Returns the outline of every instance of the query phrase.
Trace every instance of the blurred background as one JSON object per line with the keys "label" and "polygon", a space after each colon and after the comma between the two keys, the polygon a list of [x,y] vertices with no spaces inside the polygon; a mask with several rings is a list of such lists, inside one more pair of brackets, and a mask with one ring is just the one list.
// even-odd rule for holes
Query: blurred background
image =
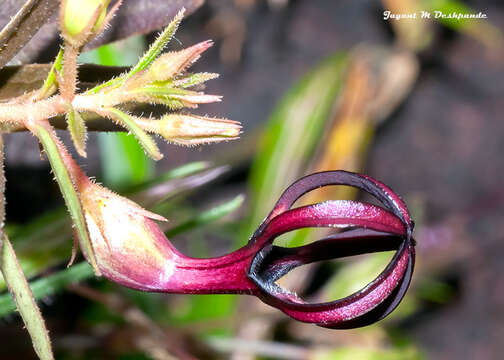
{"label": "blurred background", "polygon": [[[87,159],[78,159],[87,172],[108,186],[171,219],[165,230],[177,248],[194,257],[219,256],[244,244],[282,192],[293,180],[317,170],[340,169],[365,173],[389,185],[406,200],[416,222],[417,264],[411,288],[400,306],[389,317],[372,326],[356,330],[334,331],[296,322],[254,298],[223,295],[206,296],[149,294],[128,290],[104,280],[93,279],[86,263],[65,268],[72,246],[69,220],[47,163],[41,161],[35,139],[27,134],[6,135],[7,215],[9,234],[44,314],[58,359],[498,359],[504,351],[504,261],[504,192],[503,188],[504,112],[504,4],[498,1],[408,0],[358,1],[298,0],[167,1],[173,8],[185,5],[191,12],[168,47],[173,51],[210,38],[216,43],[194,67],[195,71],[219,72],[221,77],[208,83],[205,92],[224,96],[223,102],[202,106],[196,112],[240,121],[244,126],[241,140],[186,149],[158,141],[165,158],[154,164],[127,134],[91,134]],[[282,285],[315,302],[344,297],[363,287],[383,269],[393,254],[382,253],[300,267],[281,280]],[[0,296],[1,359],[32,359],[33,349],[7,293]],[[112,66],[132,66],[156,34],[136,35],[82,54],[80,61]],[[487,20],[383,20],[384,9],[399,14],[438,10],[447,13],[486,13]],[[305,201],[314,203],[332,198],[368,199],[350,188],[334,188],[316,193]],[[304,230],[279,238],[278,244],[298,247],[322,236],[320,231]],[[50,61],[54,53],[46,50],[29,61]]]}

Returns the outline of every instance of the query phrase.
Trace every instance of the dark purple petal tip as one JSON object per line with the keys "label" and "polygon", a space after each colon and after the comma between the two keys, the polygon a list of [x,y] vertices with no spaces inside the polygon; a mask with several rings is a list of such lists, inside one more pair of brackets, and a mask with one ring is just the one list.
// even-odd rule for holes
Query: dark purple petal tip
{"label": "dark purple petal tip", "polygon": [[[296,320],[316,324],[324,327],[341,329],[359,327],[371,324],[387,316],[399,303],[404,296],[412,276],[414,264],[414,241],[411,237],[413,223],[406,206],[401,198],[385,185],[367,176],[343,171],[327,171],[306,176],[293,184],[284,192],[271,212],[251,238],[249,245],[260,249],[252,260],[248,275],[259,290],[258,296],[265,302],[279,309]],[[373,252],[395,250],[397,251],[384,271],[363,289],[345,298],[326,303],[310,304],[277,285],[276,281],[296,267],[313,262]],[[347,185],[356,187],[369,193],[375,197],[383,204],[384,208],[362,202],[344,201],[332,201],[291,209],[296,200],[308,192],[320,187],[329,185]],[[275,238],[283,233],[305,227],[339,227],[344,231],[307,245],[295,248],[284,248],[272,245]]]}

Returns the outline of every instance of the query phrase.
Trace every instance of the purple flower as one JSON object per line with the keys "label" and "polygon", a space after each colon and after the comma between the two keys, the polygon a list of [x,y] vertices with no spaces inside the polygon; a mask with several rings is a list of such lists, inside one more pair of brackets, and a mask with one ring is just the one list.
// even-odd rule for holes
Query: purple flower
{"label": "purple flower", "polygon": [[[142,209],[137,205],[87,181],[81,192],[92,243],[100,270],[108,278],[126,286],[147,291],[199,294],[213,294],[232,293],[253,295],[297,320],[331,328],[350,328],[368,325],[385,317],[399,304],[409,286],[414,266],[414,241],[411,237],[413,223],[402,199],[385,185],[367,176],[343,171],[327,171],[306,176],[293,184],[284,192],[271,212],[261,224],[245,246],[229,254],[216,258],[202,259],[187,257],[176,250],[151,219],[161,218]],[[393,249],[397,252],[382,273],[363,289],[345,298],[326,303],[308,304],[296,295],[280,287],[276,281],[296,267],[313,262]],[[291,209],[295,201],[307,192],[328,185],[348,185],[362,189],[378,199],[384,207],[363,202],[334,200]],[[284,248],[273,245],[274,239],[287,232],[306,227],[319,227],[338,228],[339,232],[311,244],[295,248]]]}

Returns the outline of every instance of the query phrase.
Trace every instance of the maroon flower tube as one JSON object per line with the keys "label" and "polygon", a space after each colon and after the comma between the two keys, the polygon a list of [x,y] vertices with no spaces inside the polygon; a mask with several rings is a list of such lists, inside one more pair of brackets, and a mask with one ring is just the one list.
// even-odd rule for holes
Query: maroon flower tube
{"label": "maroon flower tube", "polygon": [[[83,203],[98,266],[103,275],[125,286],[146,291],[195,294],[213,294],[232,293],[253,295],[297,320],[331,328],[350,328],[368,325],[383,318],[395,308],[403,297],[411,280],[414,263],[414,241],[411,237],[413,223],[403,200],[385,185],[369,177],[344,171],[328,171],[309,175],[295,182],[283,193],[271,212],[261,224],[245,246],[229,254],[220,257],[205,259],[187,257],[176,250],[152,220],[161,218],[138,207],[134,204],[84,179],[80,183],[80,190],[83,195]],[[296,267],[314,262],[373,252],[395,250],[395,255],[381,274],[363,289],[345,298],[325,303],[310,304],[276,284],[277,280]],[[362,189],[378,199],[384,207],[363,202],[335,200],[293,208],[295,201],[310,190],[329,185],[348,185]],[[272,245],[275,238],[285,233],[307,227],[339,228],[339,232],[311,244],[294,248],[285,248]]]}

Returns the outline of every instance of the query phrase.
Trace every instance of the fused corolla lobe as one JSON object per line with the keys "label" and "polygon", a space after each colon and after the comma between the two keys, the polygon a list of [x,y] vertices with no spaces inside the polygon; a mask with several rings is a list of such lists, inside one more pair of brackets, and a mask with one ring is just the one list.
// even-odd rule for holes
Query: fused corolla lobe
{"label": "fused corolla lobe", "polygon": [[[411,237],[413,222],[405,204],[401,198],[385,185],[378,181],[366,176],[343,171],[329,171],[309,175],[297,181],[284,192],[271,212],[252,237],[250,241],[262,246],[251,263],[248,274],[259,290],[258,296],[265,302],[278,308],[296,320],[313,323],[323,327],[343,329],[365,326],[373,323],[385,317],[398,305],[405,294],[412,277],[415,254],[414,248],[415,242]],[[307,303],[296,295],[277,285],[276,281],[296,267],[314,262],[380,251],[397,250],[387,267],[374,280],[361,290],[345,298],[330,302],[313,304]],[[356,207],[350,202],[333,202],[333,207],[320,214],[320,218],[312,219],[314,226],[332,227],[323,218],[330,219],[344,231],[310,244],[295,248],[284,248],[272,245],[275,237],[284,232],[274,229],[288,218],[294,223],[287,231],[307,226],[306,220],[299,211],[294,216],[290,208],[298,198],[310,191],[326,185],[349,185],[362,189],[379,199],[387,210],[363,203]],[[336,216],[334,214],[349,216],[347,224]],[[371,221],[365,222],[366,214],[372,214]],[[399,227],[391,216],[404,226]],[[340,209],[350,204],[351,209]]]}

